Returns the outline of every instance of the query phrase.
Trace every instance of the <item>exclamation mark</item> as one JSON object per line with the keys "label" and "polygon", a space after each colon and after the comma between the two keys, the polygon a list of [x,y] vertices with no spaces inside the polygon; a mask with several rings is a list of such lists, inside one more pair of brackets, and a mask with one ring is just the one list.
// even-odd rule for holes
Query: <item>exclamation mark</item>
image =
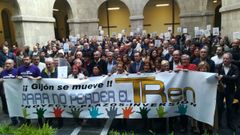
{"label": "exclamation mark", "polygon": [[107,81],[107,87],[109,87],[109,85],[110,81]]}
{"label": "exclamation mark", "polygon": [[112,85],[113,81],[110,81],[110,87],[112,87]]}

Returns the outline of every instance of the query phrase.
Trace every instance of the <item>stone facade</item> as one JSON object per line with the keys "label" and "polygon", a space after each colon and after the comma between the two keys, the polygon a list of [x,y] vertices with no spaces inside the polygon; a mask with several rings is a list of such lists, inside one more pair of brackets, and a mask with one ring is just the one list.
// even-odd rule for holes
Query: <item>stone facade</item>
{"label": "stone facade", "polygon": [[[54,27],[55,18],[53,16],[53,10],[55,2],[58,1],[63,3],[67,3],[68,9],[67,7],[69,29],[70,35],[74,35],[78,34],[83,35],[97,35],[99,31],[98,30],[98,25],[99,21],[98,14],[98,8],[107,0],[11,0],[11,3],[14,8],[14,13],[12,19],[15,25],[15,37],[20,46],[27,45],[31,46],[37,42],[43,44],[50,40],[55,38]],[[189,33],[192,34],[194,26],[205,27],[209,24],[213,25],[214,21],[214,17],[215,11],[212,0],[175,0],[180,10],[180,26],[188,28]],[[220,10],[222,14],[222,34],[232,37],[232,32],[239,30],[240,20],[239,16],[240,10],[240,0],[222,0],[222,7]],[[129,18],[132,31],[136,31],[137,28],[143,28],[143,23],[144,17],[143,13],[145,5],[151,0],[118,0],[125,4],[129,10],[130,14]]]}
{"label": "stone facade", "polygon": [[240,30],[240,1],[238,0],[223,0],[222,3],[222,9],[221,7],[220,11],[222,14],[222,35],[226,35],[230,37],[231,40],[233,37],[233,32],[239,32]]}

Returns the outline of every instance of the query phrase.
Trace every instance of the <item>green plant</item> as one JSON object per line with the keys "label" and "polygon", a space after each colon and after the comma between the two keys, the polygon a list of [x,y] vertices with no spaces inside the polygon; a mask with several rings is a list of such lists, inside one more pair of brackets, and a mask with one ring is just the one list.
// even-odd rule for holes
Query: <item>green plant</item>
{"label": "green plant", "polygon": [[14,134],[15,129],[12,127],[6,124],[1,124],[0,127],[0,134]]}
{"label": "green plant", "polygon": [[135,135],[135,133],[133,131],[129,132],[123,131],[122,133],[118,131],[114,130],[112,130],[107,134],[110,135]]}
{"label": "green plant", "polygon": [[56,129],[53,128],[47,124],[44,124],[42,128],[39,128],[37,134],[35,135],[55,135],[56,133]]}
{"label": "green plant", "polygon": [[4,124],[3,124],[1,125],[0,126],[0,134],[18,135],[55,135],[56,133],[56,129],[53,128],[47,124],[44,124],[42,128],[33,127],[32,125],[25,125],[25,124],[20,127],[16,129],[8,125]]}

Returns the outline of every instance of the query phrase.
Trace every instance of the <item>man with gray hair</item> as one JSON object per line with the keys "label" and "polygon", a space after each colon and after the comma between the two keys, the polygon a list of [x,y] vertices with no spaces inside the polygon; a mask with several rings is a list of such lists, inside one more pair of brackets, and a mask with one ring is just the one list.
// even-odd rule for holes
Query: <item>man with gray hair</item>
{"label": "man with gray hair", "polygon": [[239,75],[239,70],[237,66],[233,64],[232,63],[232,54],[230,53],[224,53],[223,58],[223,62],[217,69],[218,77],[217,75],[218,80],[222,82],[224,90],[222,91],[218,91],[217,94],[218,115],[219,124],[220,128],[222,124],[222,116],[224,109],[224,97],[226,100],[226,107],[227,125],[230,129],[234,131],[236,130],[236,126],[234,124],[233,112],[233,108],[232,103],[234,99],[235,89]]}

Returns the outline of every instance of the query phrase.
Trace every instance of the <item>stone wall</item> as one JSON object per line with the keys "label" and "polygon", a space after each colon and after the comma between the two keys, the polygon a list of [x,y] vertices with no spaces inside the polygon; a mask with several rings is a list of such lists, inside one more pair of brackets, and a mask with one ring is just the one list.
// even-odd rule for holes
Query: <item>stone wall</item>
{"label": "stone wall", "polygon": [[233,32],[240,32],[240,1],[238,0],[223,0],[222,3],[222,9],[221,7],[220,11],[222,14],[222,35],[226,35],[227,36],[231,39],[233,39]]}

